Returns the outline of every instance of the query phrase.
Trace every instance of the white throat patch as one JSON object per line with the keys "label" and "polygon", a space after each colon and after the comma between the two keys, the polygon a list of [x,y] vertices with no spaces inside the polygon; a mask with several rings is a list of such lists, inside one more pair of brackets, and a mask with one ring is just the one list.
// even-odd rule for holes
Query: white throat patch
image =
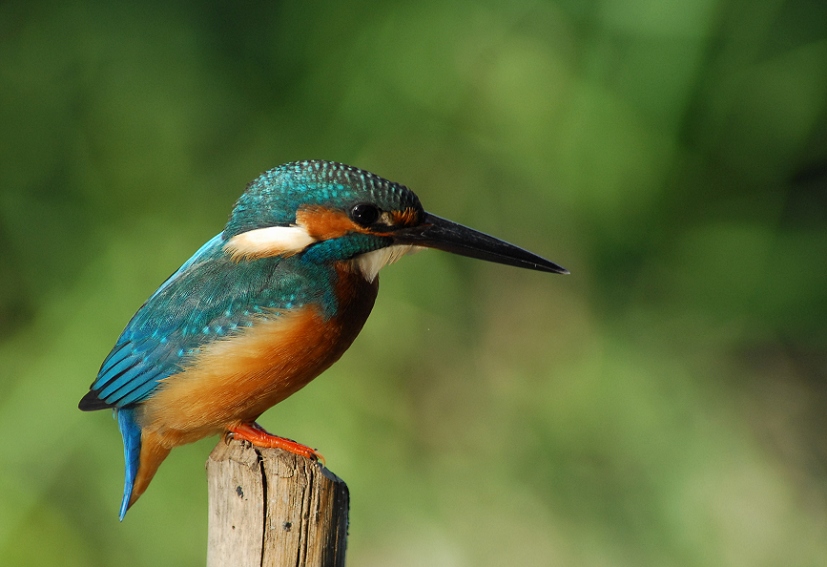
{"label": "white throat patch", "polygon": [[369,282],[373,282],[381,268],[395,262],[404,256],[410,254],[420,251],[424,247],[409,245],[393,245],[357,256],[351,260],[352,264],[363,276]]}
{"label": "white throat patch", "polygon": [[301,226],[275,226],[252,230],[236,235],[225,244],[224,249],[234,260],[251,259],[275,256],[290,256],[302,251],[317,240],[310,236],[305,228]]}

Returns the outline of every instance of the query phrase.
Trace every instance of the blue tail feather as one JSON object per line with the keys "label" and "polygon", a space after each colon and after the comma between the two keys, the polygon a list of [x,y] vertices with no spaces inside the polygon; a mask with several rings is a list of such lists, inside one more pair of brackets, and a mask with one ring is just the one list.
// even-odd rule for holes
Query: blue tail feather
{"label": "blue tail feather", "polygon": [[123,521],[128,508],[140,462],[141,442],[141,429],[135,420],[134,409],[124,409],[122,408],[117,410],[117,417],[120,430],[123,438],[125,465],[125,476],[123,500],[121,505],[119,519]]}

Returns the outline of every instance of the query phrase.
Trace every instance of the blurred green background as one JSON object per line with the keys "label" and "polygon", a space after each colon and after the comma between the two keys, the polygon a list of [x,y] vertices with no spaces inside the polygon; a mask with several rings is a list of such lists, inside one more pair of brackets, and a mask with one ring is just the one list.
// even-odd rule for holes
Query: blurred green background
{"label": "blurred green background", "polygon": [[323,158],[356,165],[412,187],[429,210],[525,246],[571,269],[571,277],[547,276],[427,251],[384,270],[379,301],[362,335],[337,366],[261,419],[270,430],[318,447],[352,491],[349,564],[368,567],[546,565],[577,566],[812,566],[827,565],[827,4],[814,0],[697,0],[326,2],[11,2],[0,3],[0,422],[4,436],[0,470],[0,565],[197,566],[206,555],[206,485],[203,464],[216,439],[177,449],[122,525],[117,522],[123,467],[120,437],[108,411],[85,415],[75,408],[127,320],[163,279],[220,229],[244,185],[265,169],[294,159]]}

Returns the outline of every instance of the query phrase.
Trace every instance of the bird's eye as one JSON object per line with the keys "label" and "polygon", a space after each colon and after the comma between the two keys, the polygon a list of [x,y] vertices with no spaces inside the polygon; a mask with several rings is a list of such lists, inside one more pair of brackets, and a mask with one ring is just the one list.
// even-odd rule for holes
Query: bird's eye
{"label": "bird's eye", "polygon": [[380,210],[375,206],[371,204],[356,204],[351,210],[350,216],[353,221],[363,227],[367,227],[376,222],[380,214]]}

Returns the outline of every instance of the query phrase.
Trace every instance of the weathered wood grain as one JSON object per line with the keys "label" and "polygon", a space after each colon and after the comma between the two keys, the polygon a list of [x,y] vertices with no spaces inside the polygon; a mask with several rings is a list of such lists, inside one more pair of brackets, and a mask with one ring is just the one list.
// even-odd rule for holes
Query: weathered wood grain
{"label": "weathered wood grain", "polygon": [[346,484],[319,463],[278,449],[260,449],[245,442],[233,440],[228,443],[221,440],[212,452],[207,463],[209,506],[208,567],[340,567],[344,565],[348,522],[349,495]]}

